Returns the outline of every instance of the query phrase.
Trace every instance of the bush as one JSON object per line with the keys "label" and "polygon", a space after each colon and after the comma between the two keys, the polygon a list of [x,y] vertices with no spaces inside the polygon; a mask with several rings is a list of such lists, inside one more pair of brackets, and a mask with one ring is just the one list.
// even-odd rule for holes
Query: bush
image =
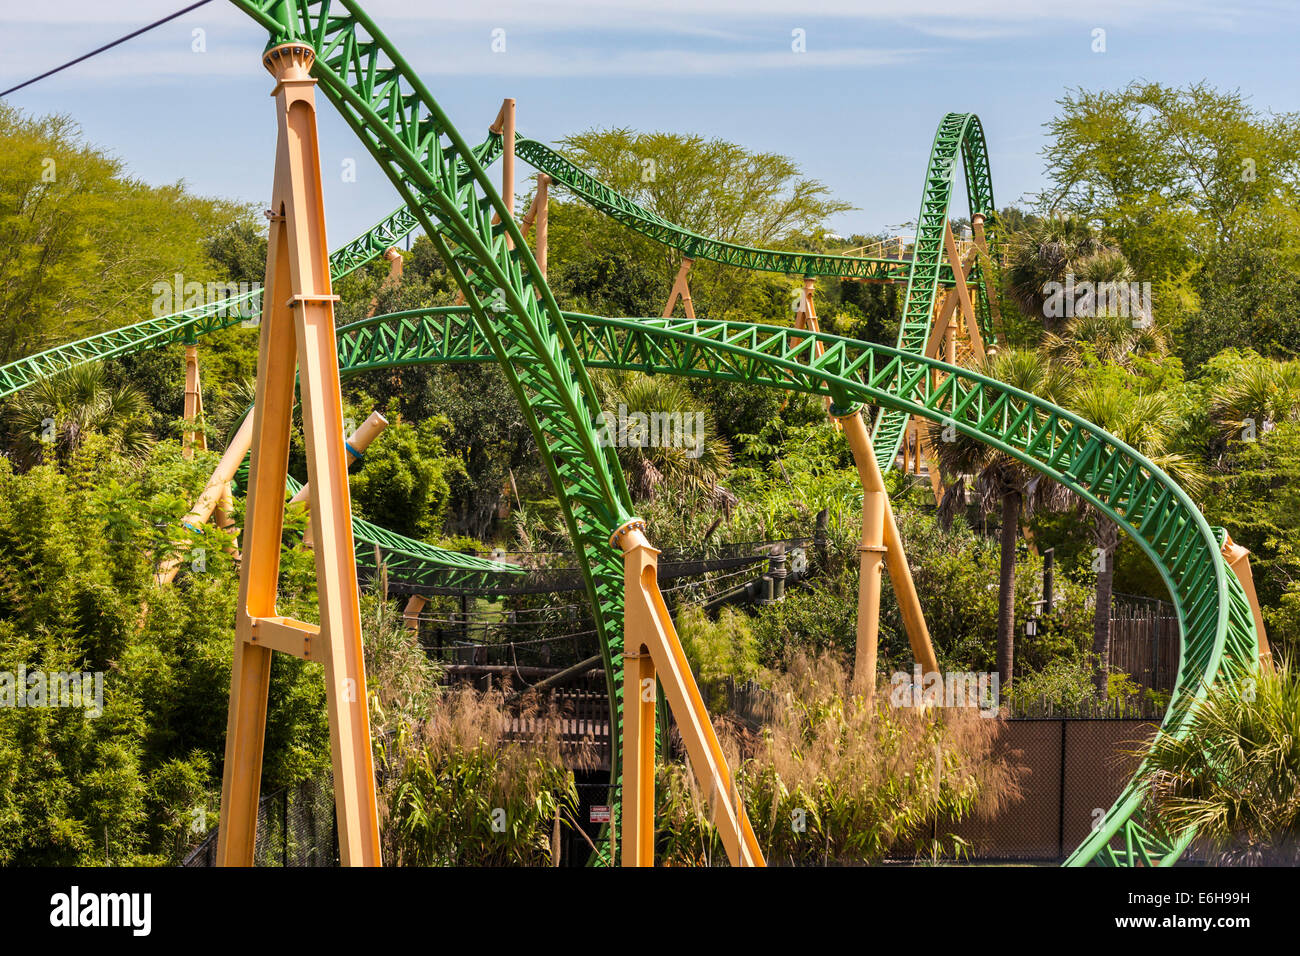
{"label": "bush", "polygon": [[682,609],[675,622],[683,650],[698,681],[706,691],[711,707],[715,707],[719,683],[729,677],[739,682],[751,679],[760,673],[758,646],[748,617],[728,607],[722,608],[716,621],[710,620],[705,612],[696,605]]}
{"label": "bush", "polygon": [[1087,658],[1072,657],[1053,660],[1037,671],[1015,679],[1008,697],[1013,707],[1042,702],[1058,711],[1081,707],[1096,702],[1098,698],[1094,677],[1094,668]]}
{"label": "bush", "polygon": [[856,574],[843,574],[834,578],[814,582],[810,586],[788,589],[783,601],[761,608],[754,618],[753,629],[759,661],[764,667],[779,668],[803,654],[816,655],[831,653],[845,659],[851,659],[856,641]]}
{"label": "bush", "polygon": [[1223,864],[1295,865],[1300,862],[1300,803],[1295,799],[1300,786],[1300,674],[1285,664],[1274,673],[1262,673],[1235,684],[1216,684],[1193,716],[1189,730],[1180,740],[1162,733],[1155,740],[1138,778],[1149,785],[1152,814],[1173,833],[1192,827],[1215,847]]}

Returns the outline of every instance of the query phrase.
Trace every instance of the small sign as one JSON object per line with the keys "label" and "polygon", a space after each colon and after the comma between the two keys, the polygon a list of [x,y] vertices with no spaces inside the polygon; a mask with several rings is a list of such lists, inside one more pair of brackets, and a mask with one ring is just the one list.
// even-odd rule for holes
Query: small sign
{"label": "small sign", "polygon": [[594,823],[609,823],[611,819],[610,807],[606,806],[592,805],[589,811],[589,822]]}

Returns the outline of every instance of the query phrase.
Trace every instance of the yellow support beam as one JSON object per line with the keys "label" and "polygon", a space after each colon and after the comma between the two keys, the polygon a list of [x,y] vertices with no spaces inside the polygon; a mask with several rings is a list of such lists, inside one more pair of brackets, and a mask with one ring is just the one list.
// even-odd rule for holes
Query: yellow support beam
{"label": "yellow support beam", "polygon": [[868,696],[874,695],[878,648],[878,639],[882,568],[888,569],[914,658],[926,673],[938,672],[938,665],[887,492],[860,409],[839,417],[858,470],[863,491],[862,535],[860,546],[860,576],[854,675],[855,687]]}
{"label": "yellow support beam", "polygon": [[[309,74],[316,55],[307,45],[290,42],[268,49],[263,62],[275,78],[278,135],[254,419],[244,558],[241,569],[217,856],[219,866],[253,864],[272,646],[295,647],[322,659],[324,667],[341,859],[344,865],[380,865],[379,829],[365,680],[333,307],[326,240],[313,79]],[[304,625],[279,616],[275,610],[296,370],[300,381],[319,600],[320,625]]]}
{"label": "yellow support beam", "polygon": [[1262,668],[1269,671],[1273,670],[1273,661],[1259,602],[1253,580],[1253,576],[1249,560],[1250,552],[1234,542],[1226,533],[1222,554],[1229,567],[1237,577],[1242,586],[1250,606],[1258,637],[1259,659]]}
{"label": "yellow support beam", "polygon": [[[197,345],[190,342],[185,349],[185,384],[183,416],[188,425],[200,426],[203,413]],[[182,455],[185,460],[192,460],[195,446],[206,451],[206,432],[200,427],[194,427],[183,433]]]}
{"label": "yellow support beam", "polygon": [[625,585],[623,718],[623,801],[621,862],[625,866],[653,866],[654,802],[654,717],[656,678],[662,685],[687,750],[691,768],[706,794],[711,816],[733,866],[765,866],[763,855],[741,802],[728,765],[657,583],[657,561],[659,552],[648,543],[643,522],[634,518],[614,532],[610,542],[624,551]]}
{"label": "yellow support beam", "polygon": [[688,275],[694,261],[687,257],[683,257],[668,299],[662,314],[662,318],[672,318],[678,299],[682,301],[684,311],[687,318],[694,319],[695,314],[688,282]]}

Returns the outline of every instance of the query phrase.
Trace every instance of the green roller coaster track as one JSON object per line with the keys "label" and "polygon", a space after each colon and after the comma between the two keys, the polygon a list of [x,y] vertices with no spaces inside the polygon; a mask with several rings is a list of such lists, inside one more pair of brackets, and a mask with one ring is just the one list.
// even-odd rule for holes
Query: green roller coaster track
{"label": "green roller coaster track", "polygon": [[[953,272],[944,257],[944,240],[959,150],[966,174],[970,214],[986,217],[990,252],[996,252],[995,212],[986,146],[980,122],[973,114],[951,113],[943,119],[932,146],[911,260],[840,256],[754,248],[705,237],[667,221],[599,181],[550,148],[532,140],[516,137],[516,154],[534,168],[550,176],[589,205],[630,228],[693,259],[705,259],[746,269],[804,276],[907,282],[907,291],[897,347],[921,355],[929,335],[933,305],[939,288],[953,286]],[[892,468],[906,428],[907,415],[882,411],[874,424],[872,440],[880,468]],[[983,276],[984,261],[978,261],[970,277],[977,287],[977,314],[985,341],[996,342]]]}
{"label": "green roller coaster track", "polygon": [[[1192,709],[1214,682],[1235,682],[1253,672],[1259,651],[1253,618],[1241,585],[1222,560],[1223,531],[1211,528],[1186,494],[1148,459],[1078,416],[1029,394],[970,371],[895,349],[828,335],[748,323],[664,318],[616,319],[564,313],[581,361],[587,367],[727,380],[830,396],[843,407],[860,403],[949,425],[1014,457],[1093,504],[1128,533],[1157,567],[1174,601],[1183,640],[1178,677],[1163,727],[1165,733],[1183,737]],[[413,364],[494,360],[493,356],[463,308],[444,308],[379,317],[339,329],[339,362],[344,375]],[[1131,783],[1088,840],[1071,855],[1069,863],[1099,862],[1117,865],[1173,864],[1194,835],[1168,835],[1144,818],[1143,791]],[[814,338],[825,350],[816,355]]]}
{"label": "green roller coaster track", "polygon": [[[593,208],[659,243],[679,251],[688,258],[706,260],[746,269],[807,277],[826,277],[903,282],[908,278],[909,266],[907,260],[836,255],[755,248],[702,236],[666,220],[641,206],[589,174],[548,146],[517,135],[515,145],[516,155],[538,171],[545,173]],[[945,279],[950,285],[952,278],[949,269]]]}
{"label": "green roller coaster track", "polygon": [[[986,377],[923,357],[936,295],[954,280],[942,252],[959,152],[972,215],[984,214],[992,251],[997,241],[987,149],[977,116],[947,114],[932,144],[911,262],[763,250],[708,239],[666,221],[594,179],[546,146],[517,136],[516,153],[606,215],[693,258],[791,275],[908,281],[898,348],[887,348],[830,335],[748,323],[682,319],[612,319],[561,312],[514,220],[484,171],[503,148],[500,135],[469,148],[414,72],[355,0],[231,0],[269,31],[272,44],[297,41],[316,51],[313,73],[325,95],[379,163],[405,202],[404,208],[330,258],[336,277],[356,268],[419,226],[426,230],[464,295],[467,305],[377,317],[339,329],[339,359],[345,374],[436,362],[493,362],[502,368],[535,437],[561,506],[589,595],[611,702],[612,783],[616,785],[621,722],[622,562],[607,536],[634,514],[617,457],[595,439],[598,409],[587,368],[605,368],[723,379],[829,396],[843,409],[867,402],[878,410],[872,445],[883,469],[893,465],[909,416],[950,424],[1068,487],[1124,528],[1157,567],[1175,602],[1182,640],[1178,678],[1162,730],[1185,737],[1190,715],[1214,684],[1238,681],[1255,668],[1259,642],[1243,589],[1221,557],[1223,531],[1211,528],[1184,492],[1136,451],[1065,410]],[[185,341],[245,319],[229,313],[237,300],[142,323],[41,353],[0,369],[0,397],[73,365]],[[1149,816],[1146,792],[1131,782],[1068,864],[1173,865],[1195,834],[1168,834]],[[508,570],[480,559],[445,553],[361,522],[356,530],[359,562],[364,541],[387,555],[384,563],[416,578],[440,562],[469,577]],[[991,255],[975,266],[979,320],[989,340],[994,333],[981,270],[995,266]]]}
{"label": "green roller coaster track", "polygon": [[[424,587],[481,589],[500,579],[502,574],[522,574],[524,570],[516,566],[471,555],[441,549],[387,530],[363,519],[354,517],[353,524],[357,567],[359,574],[377,576],[381,565],[389,577],[410,586]],[[286,483],[288,495],[295,495],[303,486],[290,476]]]}

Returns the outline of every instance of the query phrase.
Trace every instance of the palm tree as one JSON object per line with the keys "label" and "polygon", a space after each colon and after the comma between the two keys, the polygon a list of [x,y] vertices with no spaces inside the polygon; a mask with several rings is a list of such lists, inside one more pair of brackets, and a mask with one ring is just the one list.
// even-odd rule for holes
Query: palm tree
{"label": "palm tree", "polygon": [[1280,422],[1300,421],[1300,360],[1281,362],[1259,359],[1247,363],[1233,372],[1212,394],[1210,414],[1227,438],[1250,429],[1260,438]]}
{"label": "palm tree", "polygon": [[[1000,686],[1004,692],[1010,688],[1014,674],[1016,544],[1021,519],[1041,509],[1058,509],[1068,500],[1064,489],[1004,452],[939,423],[930,424],[929,442],[949,488],[939,508],[944,525],[949,525],[955,508],[966,502],[966,484],[969,475],[982,513],[997,511],[1001,512],[997,662]],[[1052,400],[1062,389],[1061,373],[1041,354],[1034,351],[1009,349],[989,357],[976,371],[1019,389]]]}
{"label": "palm tree", "polygon": [[89,435],[96,434],[107,436],[119,452],[133,456],[143,454],[152,442],[152,437],[146,430],[148,404],[143,394],[130,385],[111,385],[102,363],[74,366],[54,376],[42,379],[13,398],[6,410],[5,418],[16,461],[27,468],[50,456],[65,461],[77,452]]}
{"label": "palm tree", "polygon": [[[1085,419],[1139,452],[1168,474],[1190,495],[1197,495],[1204,486],[1205,476],[1196,463],[1184,455],[1167,451],[1180,422],[1174,403],[1167,392],[1138,392],[1113,376],[1097,376],[1074,388],[1068,399],[1068,406]],[[1118,545],[1119,527],[1098,509],[1080,502],[1080,507],[1092,518],[1096,577],[1093,650],[1094,660],[1094,681],[1098,695],[1104,698],[1107,692],[1111,627],[1111,603],[1114,573],[1114,555]]]}
{"label": "palm tree", "polygon": [[731,466],[731,447],[718,433],[710,411],[681,383],[673,379],[636,373],[609,373],[592,376],[604,417],[601,438],[615,444],[633,498],[652,503],[664,487],[693,498],[703,496],[709,503],[729,509],[736,497],[721,485]]}
{"label": "palm tree", "polygon": [[1132,270],[1116,246],[1099,237],[1085,220],[1075,216],[1057,213],[1040,219],[1033,219],[1010,239],[1006,277],[1010,296],[1026,316],[1041,317],[1050,330],[1058,327],[1065,314],[1051,314],[1049,283],[1065,284],[1069,275],[1081,281],[1128,283],[1132,278]]}
{"label": "palm tree", "polygon": [[1129,316],[1112,311],[1107,313],[1076,316],[1067,321],[1059,332],[1050,332],[1043,337],[1041,348],[1054,364],[1068,371],[1077,371],[1092,363],[1132,369],[1139,357],[1158,358],[1167,352],[1167,341],[1162,331],[1153,323],[1132,320]]}
{"label": "palm tree", "polygon": [[1300,802],[1295,798],[1300,771],[1300,676],[1285,663],[1278,671],[1262,673],[1239,685],[1216,684],[1194,713],[1189,731],[1182,739],[1158,735],[1143,763],[1140,778],[1149,784],[1157,815],[1172,833],[1191,828],[1217,848],[1223,864],[1294,865],[1300,862]]}

